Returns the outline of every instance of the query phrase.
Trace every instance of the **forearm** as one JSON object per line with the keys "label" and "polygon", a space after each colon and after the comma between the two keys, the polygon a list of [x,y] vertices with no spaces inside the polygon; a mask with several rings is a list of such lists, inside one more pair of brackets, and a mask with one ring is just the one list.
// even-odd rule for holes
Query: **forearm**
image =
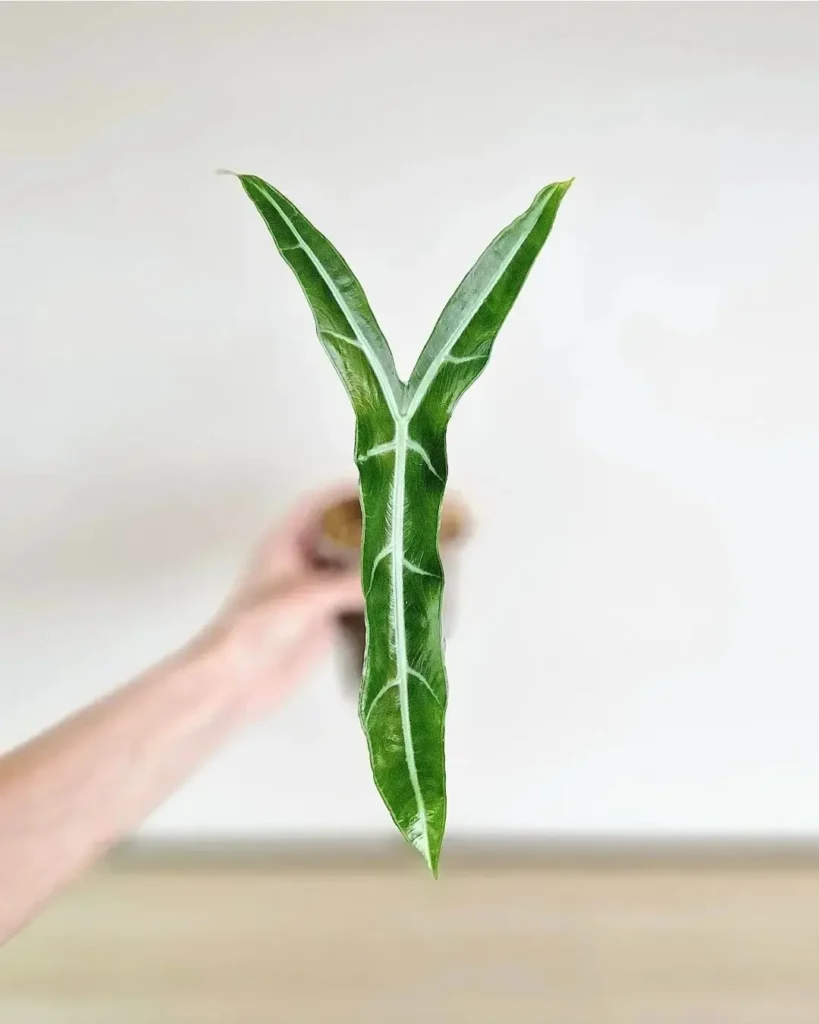
{"label": "forearm", "polygon": [[54,893],[151,812],[247,718],[240,687],[235,684],[224,641],[208,640],[200,643],[151,670],[132,683],[0,760],[0,944],[17,930]]}
{"label": "forearm", "polygon": [[[296,508],[284,525],[261,543],[230,598],[206,632],[184,650],[131,683],[0,760],[0,944],[22,926],[55,893],[122,836],[133,829],[229,737],[247,721],[267,712],[312,666],[331,641],[337,615],[363,605],[359,572],[331,573],[316,571],[311,558],[319,516],[331,498],[340,499],[336,488],[309,499]],[[358,492],[345,487],[346,500],[355,500]]]}

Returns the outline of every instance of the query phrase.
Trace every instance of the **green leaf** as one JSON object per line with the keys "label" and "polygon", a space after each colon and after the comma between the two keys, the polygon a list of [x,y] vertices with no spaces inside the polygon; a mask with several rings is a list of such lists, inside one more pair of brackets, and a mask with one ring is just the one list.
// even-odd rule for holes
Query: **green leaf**
{"label": "green leaf", "polygon": [[410,395],[409,413],[410,417],[425,404],[428,410],[437,405],[439,414],[449,419],[458,400],[482,372],[490,356],[493,343],[551,230],[561,202],[573,180],[548,185],[536,196],[529,209],[515,220],[492,241],[458,287],[446,305],[412,372],[408,387]]}
{"label": "green leaf", "polygon": [[550,231],[562,198],[572,182],[554,183],[540,192],[528,210],[494,239],[448,301],[406,385],[398,378],[393,357],[357,279],[333,245],[279,192],[257,176],[237,176],[265,222],[280,252],[296,275],[313,312],[317,333],[345,386],[356,415],[355,457],[359,472],[363,516],[362,577],[366,606],[367,644],[360,698],[360,718],[367,738],[374,781],[399,830],[437,874],[446,817],[444,734],[447,687],[441,623],[444,577],[438,546],[438,530],[447,474],[446,429],[456,403],[484,369],[496,337]]}

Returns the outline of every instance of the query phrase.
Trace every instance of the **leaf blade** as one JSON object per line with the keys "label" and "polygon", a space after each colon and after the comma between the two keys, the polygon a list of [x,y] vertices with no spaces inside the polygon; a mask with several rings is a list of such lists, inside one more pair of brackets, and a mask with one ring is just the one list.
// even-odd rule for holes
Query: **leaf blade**
{"label": "leaf blade", "polygon": [[316,229],[289,199],[257,175],[237,175],[244,190],[264,220],[280,254],[294,273],[313,313],[317,334],[341,378],[357,413],[361,406],[376,404],[372,376],[391,410],[396,414],[401,403],[404,389],[396,371],[392,354],[360,284],[347,263],[327,238]]}
{"label": "leaf blade", "polygon": [[572,183],[571,180],[549,184],[536,195],[529,208],[496,236],[463,279],[444,308],[413,370],[407,385],[408,413],[410,420],[420,408],[436,379],[450,367],[459,367],[448,374],[451,384],[445,405],[446,421],[450,418],[457,402],[485,368],[494,342],[551,230],[561,202]]}

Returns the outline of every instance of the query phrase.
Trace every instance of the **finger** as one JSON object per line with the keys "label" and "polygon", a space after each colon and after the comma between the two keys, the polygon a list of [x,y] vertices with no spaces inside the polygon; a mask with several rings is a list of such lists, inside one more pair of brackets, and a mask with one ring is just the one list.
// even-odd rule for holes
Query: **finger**
{"label": "finger", "polygon": [[345,480],[335,482],[304,496],[270,534],[262,540],[258,555],[261,567],[265,572],[286,574],[310,566],[322,515],[327,508],[340,501],[358,499],[358,488],[356,482]]}

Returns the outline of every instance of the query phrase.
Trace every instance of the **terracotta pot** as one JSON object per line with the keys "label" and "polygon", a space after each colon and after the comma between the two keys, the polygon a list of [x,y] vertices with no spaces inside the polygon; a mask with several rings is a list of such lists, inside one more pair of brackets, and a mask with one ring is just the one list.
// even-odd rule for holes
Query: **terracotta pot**
{"label": "terracotta pot", "polygon": [[[357,497],[330,505],[322,515],[315,551],[315,559],[318,566],[329,568],[349,569],[359,565],[362,528],[361,508]],[[456,556],[471,527],[470,518],[462,502],[446,497],[442,510],[439,539],[441,555],[445,573],[444,610],[443,628],[446,637],[451,628]],[[347,651],[347,664],[344,683],[351,693],[357,696],[363,669],[366,640],[365,619],[363,613],[347,613],[338,618]]]}

